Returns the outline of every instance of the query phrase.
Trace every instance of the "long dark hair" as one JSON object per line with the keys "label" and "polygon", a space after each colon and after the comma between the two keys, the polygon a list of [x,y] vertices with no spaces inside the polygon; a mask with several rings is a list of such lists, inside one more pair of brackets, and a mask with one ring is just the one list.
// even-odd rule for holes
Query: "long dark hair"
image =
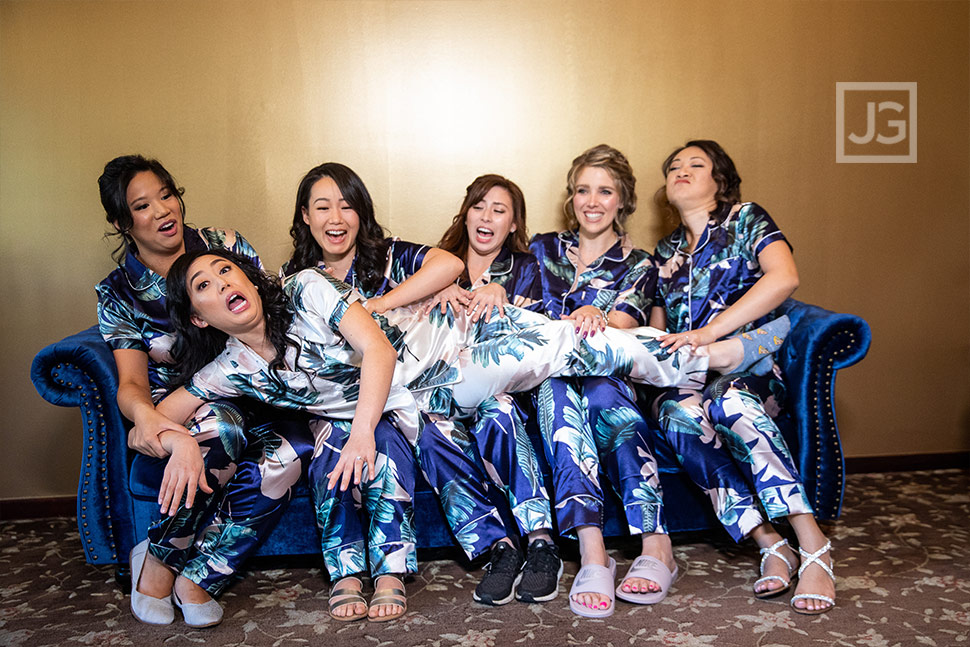
{"label": "long dark hair", "polygon": [[113,226],[106,236],[117,236],[121,239],[118,246],[112,253],[112,258],[119,264],[128,251],[137,254],[137,245],[129,234],[133,224],[133,220],[127,199],[127,188],[134,176],[141,172],[150,171],[176,196],[181,208],[183,221],[185,216],[185,205],[183,199],[184,188],[178,186],[173,177],[158,160],[145,158],[141,155],[125,155],[114,158],[105,165],[102,175],[98,179],[101,202],[106,213],[106,219]]}
{"label": "long dark hair", "polygon": [[[710,213],[719,222],[723,221],[735,204],[741,202],[741,194],[740,189],[741,179],[731,158],[717,142],[712,140],[690,140],[672,152],[662,164],[662,172],[665,179],[675,158],[686,148],[695,147],[700,148],[712,161],[712,177],[716,182],[718,189],[715,196],[716,206]],[[666,183],[657,191],[656,201],[662,210],[666,210],[672,217],[676,217],[676,211],[666,198]]]}
{"label": "long dark hair", "polygon": [[295,315],[294,310],[282,289],[279,279],[262,271],[248,258],[223,248],[186,252],[174,262],[167,277],[167,307],[176,337],[171,353],[178,370],[175,384],[185,384],[197,372],[214,359],[224,350],[229,337],[226,333],[211,326],[200,328],[191,321],[193,310],[189,294],[187,274],[192,263],[200,257],[209,255],[223,258],[236,265],[257,288],[262,305],[267,336],[276,350],[276,355],[269,365],[271,378],[283,385],[278,371],[285,367],[284,360],[287,346],[293,346],[299,353],[299,346],[287,333]]}
{"label": "long dark hair", "polygon": [[385,229],[376,221],[372,198],[360,177],[350,168],[340,163],[328,162],[309,170],[299,185],[290,233],[293,240],[294,250],[290,259],[284,266],[284,274],[291,274],[310,267],[316,267],[323,259],[323,252],[304,220],[303,211],[309,209],[310,194],[314,184],[326,176],[335,182],[346,202],[357,213],[360,225],[356,241],[356,254],[354,266],[358,284],[362,291],[369,294],[376,292],[382,282],[388,246]]}
{"label": "long dark hair", "polygon": [[526,223],[526,206],[522,191],[513,181],[496,174],[486,174],[478,177],[466,188],[466,193],[458,214],[454,217],[451,225],[441,238],[438,247],[455,255],[465,262],[469,246],[469,240],[466,223],[467,212],[476,204],[481,201],[492,188],[500,187],[509,192],[511,199],[512,221],[516,228],[502,244],[512,252],[528,252],[528,237]]}

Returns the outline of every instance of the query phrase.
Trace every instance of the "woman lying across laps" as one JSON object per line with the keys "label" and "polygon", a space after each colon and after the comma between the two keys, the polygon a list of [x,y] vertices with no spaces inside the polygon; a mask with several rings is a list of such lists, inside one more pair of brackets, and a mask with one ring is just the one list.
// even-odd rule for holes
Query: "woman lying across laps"
{"label": "woman lying across laps", "polygon": [[[388,325],[401,332],[395,353],[379,327],[359,303],[359,294],[319,269],[304,270],[288,280],[284,289],[245,259],[223,249],[190,253],[177,260],[170,273],[169,309],[178,335],[174,352],[182,368],[185,385],[160,403],[160,412],[173,419],[183,419],[207,400],[232,396],[248,396],[282,408],[296,409],[327,417],[353,420],[353,431],[330,476],[329,486],[359,484],[365,469],[375,470],[373,430],[382,411],[389,412],[395,425],[410,439],[417,437],[422,423],[415,395],[447,383],[455,410],[471,412],[493,393],[534,388],[546,377],[558,375],[621,375],[663,386],[698,386],[709,366],[726,373],[757,360],[748,343],[737,339],[711,344],[706,355],[683,349],[670,353],[659,347],[656,330],[615,331],[584,340],[570,322],[558,322],[509,306],[501,327],[495,323],[453,327],[437,325],[417,310],[399,309],[388,313]],[[188,465],[185,475],[163,489],[163,498],[178,499],[186,487],[194,489],[198,472]],[[787,320],[778,321],[778,335],[787,333]],[[411,525],[403,524],[402,534],[413,533]],[[424,353],[424,349],[438,349],[439,355]]]}

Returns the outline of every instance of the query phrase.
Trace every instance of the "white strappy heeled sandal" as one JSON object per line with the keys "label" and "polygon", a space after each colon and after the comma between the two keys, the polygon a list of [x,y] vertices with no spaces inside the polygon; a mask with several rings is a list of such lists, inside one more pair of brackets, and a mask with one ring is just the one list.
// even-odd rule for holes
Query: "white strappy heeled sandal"
{"label": "white strappy heeled sandal", "polygon": [[[791,600],[791,607],[797,613],[805,615],[819,615],[832,609],[835,605],[835,599],[825,595],[813,593],[803,593],[794,595]],[[835,583],[836,579],[832,568],[821,560],[820,557],[831,550],[831,541],[827,541],[825,545],[814,553],[809,553],[800,547],[799,551],[801,562],[798,572],[799,577],[813,563],[821,567]],[[814,609],[800,608],[794,603],[799,600],[815,600],[825,602],[830,606],[820,609]]]}
{"label": "white strappy heeled sandal", "polygon": [[[785,546],[789,546],[788,539],[782,539],[769,547],[759,549],[762,556],[759,569],[761,577],[754,583],[754,594],[757,599],[768,599],[785,593],[791,589],[791,579],[794,568],[788,558],[778,551],[778,549]],[[775,557],[785,563],[788,570],[788,578],[777,575],[765,575],[765,567],[767,560],[771,557]],[[783,586],[778,588],[759,591],[758,586],[763,583],[769,581],[777,581],[781,582]]]}

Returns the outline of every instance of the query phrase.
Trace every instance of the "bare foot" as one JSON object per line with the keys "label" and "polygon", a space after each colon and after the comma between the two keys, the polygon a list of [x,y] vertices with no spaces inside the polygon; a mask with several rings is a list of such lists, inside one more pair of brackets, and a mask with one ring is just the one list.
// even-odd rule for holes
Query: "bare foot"
{"label": "bare foot", "polygon": [[[577,529],[577,533],[580,540],[581,566],[592,564],[608,567],[610,563],[605,547],[601,530],[595,526],[584,526]],[[607,595],[593,592],[586,592],[574,595],[570,598],[581,605],[594,610],[603,610],[609,608],[612,599]]]}
{"label": "bare foot", "polygon": [[[769,553],[762,560],[763,567],[758,578],[753,587],[754,592],[765,597],[776,591],[781,591],[788,588],[793,574],[797,568],[799,561],[796,552],[786,543],[779,546],[777,544],[784,539],[773,529],[754,538],[760,549],[775,546],[774,550],[788,560],[788,565],[780,558]],[[789,585],[784,584],[789,581]]]}
{"label": "bare foot", "polygon": [[[809,564],[799,576],[799,580],[794,593],[795,596],[802,594],[816,594],[835,600],[835,582],[819,563],[808,563],[811,561],[803,556],[803,563]],[[793,599],[792,605],[798,609],[813,612],[822,612],[830,609],[833,605],[824,600],[820,600],[809,598]],[[817,559],[831,568],[832,564],[831,551],[826,551]],[[814,553],[826,544],[802,546],[803,550],[810,554]]]}

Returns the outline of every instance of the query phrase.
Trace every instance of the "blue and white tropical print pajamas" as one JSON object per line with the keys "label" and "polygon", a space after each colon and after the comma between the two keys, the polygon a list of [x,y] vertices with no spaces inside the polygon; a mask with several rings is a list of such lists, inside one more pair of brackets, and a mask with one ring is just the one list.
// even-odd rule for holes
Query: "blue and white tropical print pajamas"
{"label": "blue and white tropical print pajamas", "polygon": [[[603,491],[599,476],[602,470],[622,500],[630,534],[665,531],[662,499],[657,465],[648,443],[650,431],[639,410],[633,390],[624,380],[616,378],[595,378],[573,379],[554,378],[546,381],[539,388],[536,399],[540,428],[552,469],[555,507],[560,534],[572,535],[577,527],[587,525],[603,526]],[[628,237],[623,236],[603,255],[580,273],[578,231],[535,235],[529,246],[539,261],[543,308],[549,318],[558,319],[585,305],[591,305],[608,312],[615,310],[630,315],[642,326],[648,321],[657,272],[649,254],[633,247]]]}
{"label": "blue and white tropical print pajamas", "polygon": [[[801,513],[813,513],[789,449],[772,418],[779,412],[786,394],[777,366],[766,377],[746,373],[717,377],[702,390],[680,388],[667,390],[654,401],[654,409],[665,437],[683,461],[688,474],[710,494],[722,523],[737,541],[763,521],[755,495],[770,519]],[[755,203],[743,203],[730,208],[721,219],[713,217],[690,253],[683,225],[658,243],[655,253],[659,269],[656,304],[664,309],[668,331],[676,333],[701,328],[742,297],[764,274],[757,257],[767,245],[786,239],[766,211]],[[774,317],[772,313],[743,327],[738,332],[750,331]],[[722,444],[734,458],[735,467],[724,463]]]}
{"label": "blue and white tropical print pajamas", "polygon": [[[430,410],[422,412],[423,427],[414,449],[414,454],[425,478],[440,500],[449,527],[467,557],[473,559],[487,551],[493,543],[507,534],[498,512],[490,501],[484,474],[475,460],[472,437],[462,423],[448,418],[446,413],[431,405]],[[384,295],[415,274],[421,267],[430,246],[417,244],[389,237],[383,280],[376,290],[366,291],[359,282],[356,270],[356,257],[344,280],[368,299]],[[387,331],[386,320],[378,316],[378,320]]]}
{"label": "blue and white tropical print pajamas", "polygon": [[[305,425],[297,421],[282,426],[271,423],[278,412],[222,401],[215,401],[200,407],[186,425],[200,445],[212,494],[198,491],[193,508],[179,507],[174,516],[166,516],[152,524],[147,531],[152,554],[213,595],[217,595],[278,520],[313,449]],[[99,330],[112,350],[133,349],[148,354],[148,377],[154,403],[171,391],[175,371],[169,351],[175,338],[166,308],[166,279],[147,268],[129,250],[118,268],[97,285]],[[227,248],[260,263],[253,247],[239,233],[208,228],[197,230],[186,226],[184,233],[185,250]]]}
{"label": "blue and white tropical print pajamas", "polygon": [[[486,474],[492,483],[501,490],[508,502],[520,534],[524,536],[534,531],[553,528],[550,502],[536,454],[526,430],[527,415],[515,397],[508,393],[498,393],[489,398],[480,405],[470,423],[469,432],[474,440]],[[536,311],[541,307],[541,286],[537,259],[530,253],[510,251],[504,246],[484,274],[472,284],[460,280],[460,286],[473,291],[490,283],[504,287],[509,304]],[[498,316],[498,309],[493,309],[492,316]]]}
{"label": "blue and white tropical print pajamas", "polygon": [[[420,424],[414,398],[404,385],[393,384],[382,419],[374,430],[377,455],[375,470],[356,488],[327,490],[328,475],[333,469],[348,438],[360,388],[359,356],[337,329],[348,307],[362,298],[355,290],[320,270],[309,269],[287,278],[283,288],[296,313],[288,334],[301,348],[289,348],[278,377],[269,370],[268,362],[239,340],[229,336],[225,351],[193,377],[185,389],[203,400],[242,396],[276,407],[307,412],[315,416],[311,423],[315,443],[308,476],[322,538],[321,549],[332,580],[366,570],[375,575],[416,571],[415,537],[412,516],[414,470],[411,446]],[[358,514],[361,507],[367,512],[366,537]]]}

